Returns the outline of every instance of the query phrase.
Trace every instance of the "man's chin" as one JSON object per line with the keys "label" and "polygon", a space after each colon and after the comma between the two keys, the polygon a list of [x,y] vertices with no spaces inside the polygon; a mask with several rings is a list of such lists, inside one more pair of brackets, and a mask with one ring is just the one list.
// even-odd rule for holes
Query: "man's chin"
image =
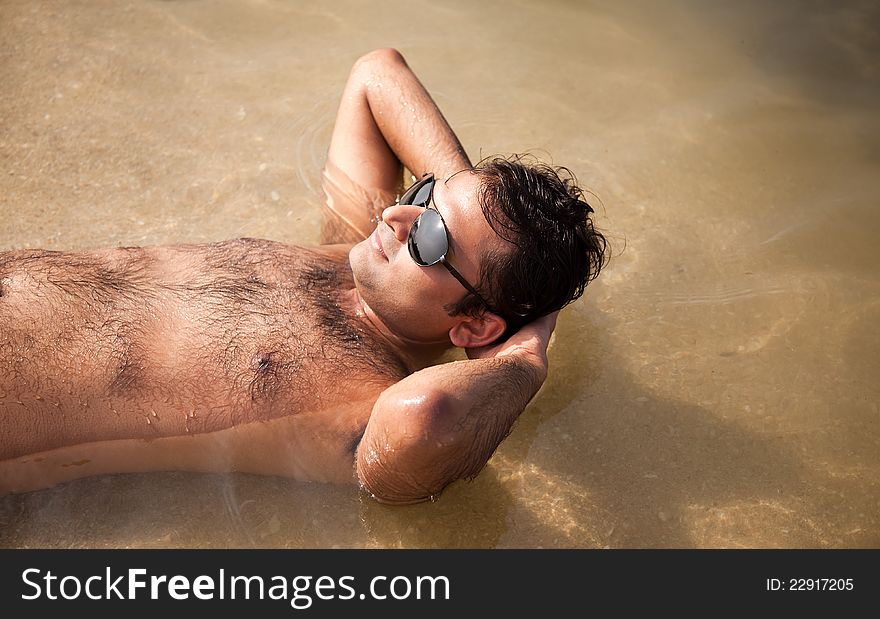
{"label": "man's chin", "polygon": [[376,273],[372,272],[372,268],[368,260],[370,248],[363,245],[369,241],[362,241],[350,248],[349,255],[349,262],[355,286],[361,292],[374,290],[378,287],[376,277]]}
{"label": "man's chin", "polygon": [[365,250],[370,249],[364,244],[368,243],[368,238],[352,246],[348,254],[349,262],[352,272],[356,274],[365,263],[367,258]]}

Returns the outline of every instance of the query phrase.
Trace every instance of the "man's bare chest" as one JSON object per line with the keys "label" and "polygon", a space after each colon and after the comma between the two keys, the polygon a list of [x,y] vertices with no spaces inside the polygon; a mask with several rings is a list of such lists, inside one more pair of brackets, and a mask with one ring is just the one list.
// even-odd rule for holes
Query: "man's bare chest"
{"label": "man's bare chest", "polygon": [[166,309],[156,305],[154,315],[165,317],[155,324],[160,333],[152,347],[155,384],[177,385],[177,393],[189,393],[194,401],[202,398],[216,410],[226,411],[210,425],[253,421],[332,408],[339,403],[367,397],[399,379],[405,370],[399,360],[360,324],[351,318],[340,303],[340,292],[353,285],[346,258],[265,241],[241,240],[200,247],[183,272],[172,274],[157,285],[156,297]]}
{"label": "man's bare chest", "polygon": [[14,353],[4,361],[4,389],[24,407],[91,418],[103,438],[130,433],[165,436],[216,431],[254,421],[332,410],[345,403],[373,398],[405,373],[401,362],[347,315],[339,302],[339,290],[349,284],[346,260],[273,242],[242,239],[218,244],[113,251],[88,255],[64,254],[36,257],[22,264],[6,264],[0,321],[4,327],[4,345]]}

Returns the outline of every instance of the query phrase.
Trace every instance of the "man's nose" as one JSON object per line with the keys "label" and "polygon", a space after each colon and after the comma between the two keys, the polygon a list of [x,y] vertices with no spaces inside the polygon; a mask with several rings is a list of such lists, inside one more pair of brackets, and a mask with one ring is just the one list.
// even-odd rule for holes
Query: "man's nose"
{"label": "man's nose", "polygon": [[388,207],[383,211],[381,217],[383,222],[387,224],[392,230],[400,243],[406,242],[412,224],[424,209],[420,206],[395,204]]}

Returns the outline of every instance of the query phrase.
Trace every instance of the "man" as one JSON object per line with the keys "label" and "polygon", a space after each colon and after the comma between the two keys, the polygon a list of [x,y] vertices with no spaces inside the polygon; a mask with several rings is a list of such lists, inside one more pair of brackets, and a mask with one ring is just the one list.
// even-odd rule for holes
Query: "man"
{"label": "man", "polygon": [[[240,471],[336,482],[357,481],[379,501],[405,504],[436,496],[449,482],[477,475],[547,375],[546,347],[559,309],[581,294],[603,264],[604,238],[591,227],[590,209],[571,180],[561,180],[551,168],[498,160],[473,168],[456,136],[398,51],[378,49],[357,60],[343,94],[323,176],[327,200],[321,247],[308,249],[249,238],[211,244],[75,252],[17,251],[0,254],[0,492],[28,491],[87,475],[163,470]],[[395,205],[403,165],[421,179]],[[432,366],[451,347],[465,348],[470,359]]]}

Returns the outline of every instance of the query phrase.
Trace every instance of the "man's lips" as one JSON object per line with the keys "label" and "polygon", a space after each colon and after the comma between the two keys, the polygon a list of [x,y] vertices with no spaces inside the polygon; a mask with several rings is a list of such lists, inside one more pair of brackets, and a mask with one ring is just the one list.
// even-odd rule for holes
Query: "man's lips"
{"label": "man's lips", "polygon": [[383,247],[379,235],[378,226],[370,236],[370,241],[373,248],[381,257],[387,261],[388,259]]}

